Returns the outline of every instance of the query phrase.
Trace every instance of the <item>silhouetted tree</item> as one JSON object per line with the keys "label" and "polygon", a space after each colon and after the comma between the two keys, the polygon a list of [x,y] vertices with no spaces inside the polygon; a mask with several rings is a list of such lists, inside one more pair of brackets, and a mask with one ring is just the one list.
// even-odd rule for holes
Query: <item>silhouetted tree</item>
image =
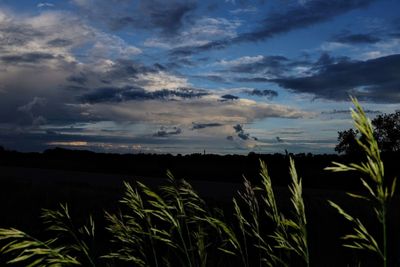
{"label": "silhouetted tree", "polygon": [[[384,152],[396,152],[400,151],[400,110],[393,113],[379,115],[371,121],[374,128],[374,134],[377,141],[380,149]],[[358,130],[348,129],[349,130],[339,131],[338,134],[338,143],[334,149],[339,153],[352,154],[352,155],[356,154],[361,151],[359,146],[357,144],[356,139],[363,138]]]}
{"label": "silhouetted tree", "polygon": [[340,142],[336,145],[335,150],[339,153],[344,153],[348,155],[353,155],[359,152],[360,150],[359,146],[357,144],[356,139],[360,138],[360,134],[358,130],[348,129],[349,130],[339,131],[338,134],[338,142]]}
{"label": "silhouetted tree", "polygon": [[374,133],[381,150],[384,151],[400,151],[400,110],[398,110],[394,113],[390,114],[385,114],[377,116],[371,123],[375,126]]}

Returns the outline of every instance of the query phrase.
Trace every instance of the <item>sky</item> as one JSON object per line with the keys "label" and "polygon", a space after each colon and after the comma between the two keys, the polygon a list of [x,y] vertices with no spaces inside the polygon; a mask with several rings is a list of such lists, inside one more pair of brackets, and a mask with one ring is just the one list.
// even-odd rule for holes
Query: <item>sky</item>
{"label": "sky", "polygon": [[118,153],[170,153],[174,154],[207,153],[227,154],[268,153],[334,153],[338,132],[352,127],[349,96],[355,96],[360,100],[369,117],[393,112],[400,107],[400,0],[254,0],[50,0],[46,1],[26,0],[0,0],[0,146],[21,151],[40,151],[56,147]]}

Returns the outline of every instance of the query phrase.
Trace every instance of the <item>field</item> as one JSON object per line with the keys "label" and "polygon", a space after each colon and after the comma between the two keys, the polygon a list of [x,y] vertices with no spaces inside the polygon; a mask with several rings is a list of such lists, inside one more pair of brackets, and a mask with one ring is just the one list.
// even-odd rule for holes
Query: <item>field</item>
{"label": "field", "polygon": [[[41,208],[57,209],[60,203],[68,203],[73,217],[78,221],[84,220],[89,213],[93,215],[99,228],[106,225],[104,211],[112,212],[117,210],[118,204],[124,193],[123,181],[134,183],[137,179],[154,189],[166,182],[166,175],[161,175],[157,177],[146,177],[142,175],[145,170],[138,171],[141,175],[127,174],[128,170],[124,173],[96,172],[92,170],[68,170],[57,168],[53,165],[51,169],[20,166],[29,155],[20,154],[21,161],[12,163],[6,160],[0,168],[1,176],[0,210],[2,215],[1,222],[1,227],[16,227],[37,236],[42,236],[43,226],[40,219]],[[335,201],[366,220],[370,228],[376,224],[374,216],[364,202],[350,199],[345,194],[346,190],[356,191],[360,189],[357,185],[357,176],[349,175],[334,175],[322,170],[324,165],[315,160],[321,166],[318,171],[313,170],[310,177],[310,168],[299,168],[299,173],[303,173],[305,203],[308,221],[311,255],[318,255],[312,259],[312,266],[345,266],[353,261],[354,267],[358,260],[363,260],[362,266],[376,266],[377,258],[343,248],[339,237],[349,231],[349,226],[327,203],[328,199]],[[208,176],[204,179],[190,179],[190,175],[184,176],[193,186],[196,191],[211,205],[222,207],[229,213],[233,208],[232,199],[236,194],[243,187],[239,177],[234,177],[231,182],[225,177],[212,177]],[[276,158],[271,167],[271,177],[278,186],[274,187],[278,200],[279,205],[285,210],[290,210],[290,195],[285,185],[288,180],[288,160],[285,168],[285,156],[270,155],[271,158],[278,157],[283,162],[278,165]],[[260,171],[257,166],[256,155],[238,157],[242,160],[254,163],[241,167],[248,178],[255,182],[260,180],[259,175],[247,176]],[[391,223],[390,229],[393,236],[397,236],[396,226],[400,221],[400,212],[395,209],[390,213]],[[108,233],[102,230],[97,237],[99,242],[97,246],[99,251],[106,252],[107,247]],[[318,155],[308,158],[298,155],[299,166],[312,166],[313,157],[318,159]],[[202,167],[191,166],[195,169],[209,170],[215,168],[200,160],[196,163]],[[180,157],[171,156],[169,162],[173,166],[182,165]],[[399,248],[399,244],[393,240],[390,247],[393,253]],[[221,159],[221,171],[228,171],[223,164]],[[196,156],[202,158],[213,157],[215,162],[216,156]],[[328,167],[329,161],[329,156],[320,156],[328,158],[325,163]],[[160,162],[160,159],[154,156],[154,162]],[[185,171],[176,167],[177,172],[181,173]],[[50,165],[43,159],[42,165]],[[132,161],[131,167],[134,168],[136,162]],[[139,168],[143,168],[144,164],[139,164]],[[276,176],[280,171],[283,176]],[[400,201],[397,196],[394,202]],[[274,166],[279,168],[284,170],[276,170]],[[72,159],[71,165],[75,164]]]}

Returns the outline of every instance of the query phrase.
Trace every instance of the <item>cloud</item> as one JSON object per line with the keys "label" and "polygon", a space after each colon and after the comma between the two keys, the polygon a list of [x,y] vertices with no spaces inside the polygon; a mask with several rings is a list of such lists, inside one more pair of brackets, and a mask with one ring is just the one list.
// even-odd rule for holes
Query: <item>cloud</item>
{"label": "cloud", "polygon": [[33,64],[38,63],[41,61],[47,60],[54,59],[54,55],[46,53],[38,52],[31,52],[31,53],[11,54],[3,56],[0,57],[0,60],[7,64],[29,63]]}
{"label": "cloud", "polygon": [[197,89],[187,88],[179,88],[172,90],[163,89],[155,91],[147,91],[142,88],[131,87],[123,88],[110,88],[106,87],[104,88],[99,88],[90,93],[85,94],[80,98],[83,103],[88,103],[113,102],[121,102],[133,100],[166,100],[178,98],[183,99],[193,98],[197,98],[202,97],[208,95],[206,91]]}
{"label": "cloud", "polygon": [[249,6],[249,7],[242,8],[238,8],[233,10],[230,10],[229,12],[236,15],[246,13],[244,14],[249,13],[254,13],[258,12],[258,9],[257,8],[253,6]]}
{"label": "cloud", "polygon": [[27,113],[31,113],[35,107],[40,107],[45,106],[46,102],[46,99],[39,97],[34,97],[30,102],[22,106],[18,107],[18,111],[26,112]]}
{"label": "cloud", "polygon": [[210,50],[223,49],[234,44],[246,42],[255,42],[271,38],[291,31],[308,27],[331,19],[354,9],[362,8],[375,1],[376,0],[334,0],[330,1],[320,0],[315,0],[313,1],[309,1],[292,6],[281,12],[273,12],[266,14],[265,18],[259,23],[260,27],[247,32],[243,32],[232,38],[222,38],[205,44],[188,46],[177,48],[171,51],[171,54],[176,55],[187,56],[193,54]]}
{"label": "cloud", "polygon": [[[21,16],[6,14],[7,18],[0,28],[1,33],[7,34],[10,40],[19,39],[18,43],[4,42],[0,44],[3,67],[7,67],[7,71],[0,72],[1,85],[6,94],[2,94],[0,109],[0,123],[13,123],[21,113],[17,108],[30,102],[35,97],[47,98],[47,104],[42,109],[48,123],[59,124],[100,121],[133,122],[155,123],[161,125],[178,124],[183,123],[190,128],[193,121],[204,121],[204,117],[215,123],[243,123],[270,117],[286,117],[295,118],[306,116],[306,112],[279,105],[268,105],[245,99],[238,99],[234,101],[220,102],[221,97],[217,90],[206,90],[193,88],[186,78],[169,72],[164,69],[154,65],[147,66],[135,60],[121,59],[122,54],[118,52],[112,57],[105,56],[97,57],[93,50],[97,51],[96,38],[105,34],[89,26],[83,21],[73,15],[57,11],[49,11],[33,16]],[[87,52],[87,56],[82,58],[75,54],[74,51]],[[16,30],[10,32],[9,27]],[[118,50],[114,47],[109,48]]]}
{"label": "cloud", "polygon": [[[200,137],[215,140],[220,138],[227,143],[226,136],[232,133],[231,124],[246,124],[274,117],[295,119],[309,116],[309,113],[288,106],[259,102],[234,95],[242,92],[216,89],[202,89],[192,85],[186,77],[170,71],[165,62],[144,64],[135,56],[139,52],[117,36],[94,28],[93,24],[71,13],[51,10],[31,15],[5,14],[6,20],[1,14],[0,33],[8,39],[0,39],[0,81],[1,85],[0,112],[0,128],[9,130],[11,136],[21,132],[14,140],[16,144],[29,134],[29,138],[22,143],[26,144],[32,140],[32,146],[53,142],[88,142],[88,147],[92,144],[109,144],[127,135],[140,135],[136,132],[151,129],[145,133],[147,137],[146,142],[156,139],[160,142],[168,138],[154,138],[153,132],[160,136],[176,136],[185,130],[184,140]],[[111,131],[119,128],[120,132],[102,131],[105,123],[112,123],[116,125]],[[243,140],[247,133],[235,134],[235,141]],[[159,129],[159,125],[180,125],[176,129],[172,128]],[[81,4],[90,3],[85,1],[81,0]],[[221,102],[220,99],[233,100]],[[213,35],[218,31],[207,33]],[[126,143],[132,141],[124,139]],[[222,20],[215,23],[224,23]],[[206,36],[206,27],[203,31]],[[208,28],[212,31],[216,28]],[[124,133],[121,129],[127,129]],[[186,131],[192,129],[197,131]]]}
{"label": "cloud", "polygon": [[251,78],[245,77],[238,77],[240,78],[235,78],[235,81],[240,82],[249,83],[247,82],[258,83],[262,83],[268,82],[272,81],[268,78],[262,77],[249,77]]}
{"label": "cloud", "polygon": [[55,38],[57,39],[50,40],[46,43],[50,46],[55,47],[65,47],[69,46],[73,44],[73,41],[71,40],[59,38]]}
{"label": "cloud", "polygon": [[[253,141],[258,141],[258,138],[253,136],[250,136],[250,134],[245,132],[245,131],[242,125],[241,124],[237,124],[233,126],[233,128],[238,138],[243,141],[248,141],[251,143],[255,142]],[[235,139],[231,136],[229,137],[228,135],[227,139],[231,141]]]}
{"label": "cloud", "polygon": [[364,34],[360,33],[358,34],[354,34],[348,33],[350,34],[342,34],[334,37],[332,41],[334,42],[346,44],[351,44],[355,45],[362,44],[373,44],[379,42],[381,39],[371,34]]}
{"label": "cloud", "polygon": [[50,11],[42,12],[36,15],[20,15],[0,10],[0,14],[4,18],[1,22],[0,29],[0,49],[3,59],[8,61],[13,60],[26,61],[50,59],[52,58],[71,62],[78,60],[74,54],[78,48],[80,53],[92,56],[103,57],[106,55],[117,57],[131,56],[140,53],[140,49],[133,46],[129,45],[118,36],[103,32],[85,23],[83,19],[71,13],[59,11]]}
{"label": "cloud", "polygon": [[[48,11],[33,15],[21,14],[15,14],[11,12],[0,10],[0,61],[1,65],[0,80],[2,95],[0,109],[0,123],[31,124],[33,119],[43,124],[45,115],[47,123],[64,123],[68,121],[97,120],[92,116],[86,114],[82,107],[70,105],[76,103],[79,95],[90,92],[90,88],[98,88],[104,85],[103,80],[113,81],[113,86],[120,88],[132,82],[131,78],[135,76],[127,71],[123,73],[122,68],[129,69],[128,63],[123,63],[117,60],[93,57],[93,50],[96,50],[95,45],[98,36],[108,35],[86,24],[74,14],[60,11]],[[46,99],[48,104],[41,107],[41,114],[28,115],[17,108],[23,107],[36,97]],[[119,52],[125,49],[123,45],[118,43],[110,48],[114,56],[119,57],[124,56]],[[130,67],[134,66],[138,74],[148,73],[156,70],[131,63]],[[87,54],[82,58],[79,53]],[[140,80],[145,83],[145,79]]]}
{"label": "cloud", "polygon": [[226,94],[221,96],[221,100],[220,101],[222,102],[227,101],[231,101],[239,99],[239,97],[229,94]]}
{"label": "cloud", "polygon": [[276,76],[282,75],[281,74],[288,69],[286,65],[288,62],[288,58],[281,56],[263,56],[260,55],[252,57],[247,56],[239,58],[234,60],[229,61],[221,60],[218,64],[227,68],[227,71],[239,73],[261,73]]}
{"label": "cloud", "polygon": [[243,92],[249,95],[254,96],[263,97],[267,97],[268,99],[272,99],[278,96],[278,92],[274,90],[267,89],[259,90],[261,89],[256,89],[248,90],[249,89],[243,91]]}
{"label": "cloud", "polygon": [[85,74],[81,72],[82,73],[80,73],[76,75],[74,75],[74,74],[68,77],[67,80],[68,81],[76,83],[80,85],[84,85],[88,80]]}
{"label": "cloud", "polygon": [[236,135],[239,135],[237,136],[243,140],[247,140],[251,137],[250,136],[248,133],[240,132]]}
{"label": "cloud", "polygon": [[154,30],[158,30],[165,35],[171,35],[177,33],[183,26],[188,15],[196,9],[196,2],[190,0],[186,1],[182,0],[165,1],[159,0],[141,0],[137,2],[132,0],[114,1],[102,0],[94,1],[72,0],[90,20],[98,23],[108,25],[111,30],[120,30],[124,28],[131,27],[138,29]]}
{"label": "cloud", "polygon": [[317,97],[339,101],[344,100],[348,100],[348,95],[352,95],[364,100],[382,103],[396,103],[400,102],[400,96],[399,92],[400,84],[400,77],[398,73],[400,66],[400,54],[399,54],[363,61],[344,61],[334,64],[327,65],[320,69],[316,74],[305,77],[290,77],[279,79],[272,79],[271,81],[276,83],[282,87],[297,93],[310,93]]}
{"label": "cloud", "polygon": [[334,0],[330,1],[320,0],[316,0],[312,1],[308,1],[303,4],[296,5],[283,12],[271,13],[267,15],[263,22],[263,25],[257,30],[249,33],[245,33],[239,36],[235,41],[256,41],[268,38],[297,29],[303,28],[326,21],[351,10],[364,7],[373,2],[373,0]]}
{"label": "cloud", "polygon": [[[164,49],[168,50],[168,65],[173,68],[178,68],[195,67],[203,64],[203,60],[199,58],[193,58],[190,51],[186,52],[185,47],[196,47],[206,45],[214,42],[222,38],[226,38],[229,39],[237,36],[237,30],[242,23],[238,20],[230,20],[218,17],[203,17],[205,16],[199,18],[191,17],[190,22],[179,31],[172,35],[158,35],[149,37],[144,43],[145,47]],[[211,80],[214,78],[218,79],[216,75],[207,77]]]}
{"label": "cloud", "polygon": [[174,126],[172,130],[169,130],[165,127],[160,127],[162,128],[153,135],[153,136],[158,137],[167,137],[173,135],[178,135],[182,133],[183,132],[181,128],[175,127]]}
{"label": "cloud", "polygon": [[213,82],[220,83],[228,83],[228,80],[222,76],[221,75],[211,74],[204,74],[202,75],[195,75],[191,77],[199,79],[205,79]]}
{"label": "cloud", "polygon": [[88,142],[86,141],[52,141],[53,142],[48,142],[47,145],[54,146],[71,147],[88,147]]}
{"label": "cloud", "polygon": [[118,122],[149,123],[163,125],[184,125],[191,126],[193,121],[201,121],[205,118],[210,121],[223,124],[242,123],[250,123],[254,121],[273,117],[288,118],[297,118],[310,116],[310,113],[305,112],[284,106],[257,102],[245,99],[240,99],[233,101],[220,102],[218,96],[211,94],[205,97],[197,98],[182,99],[177,101],[149,100],[145,101],[139,100],[134,100],[121,102],[117,105],[111,102],[101,102],[90,104],[81,104],[77,106],[84,110],[87,114],[107,120]]}
{"label": "cloud", "polygon": [[243,132],[243,128],[242,125],[238,124],[237,124],[233,126],[233,130],[234,129],[236,133]]}
{"label": "cloud", "polygon": [[224,125],[220,123],[193,123],[192,131],[193,130],[197,130],[206,128],[215,127],[219,127]]}
{"label": "cloud", "polygon": [[250,138],[250,134],[244,132],[243,126],[239,124],[237,124],[233,126],[233,128],[235,131],[235,132],[240,139],[244,140],[248,140]]}
{"label": "cloud", "polygon": [[46,99],[44,98],[38,97],[34,97],[30,102],[17,108],[17,112],[18,111],[24,114],[26,116],[18,116],[18,122],[20,125],[27,126],[31,126],[35,127],[46,123],[46,118],[41,115],[36,114],[39,113],[43,110],[43,108],[47,103]]}
{"label": "cloud", "polygon": [[42,3],[38,3],[37,6],[39,8],[48,7],[52,7],[56,6],[52,3],[46,2],[40,2]]}

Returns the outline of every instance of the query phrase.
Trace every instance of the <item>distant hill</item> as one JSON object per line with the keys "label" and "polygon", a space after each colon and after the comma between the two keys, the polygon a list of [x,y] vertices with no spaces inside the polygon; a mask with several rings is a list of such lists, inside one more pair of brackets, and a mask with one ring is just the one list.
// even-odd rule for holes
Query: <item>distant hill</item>
{"label": "distant hill", "polygon": [[[0,165],[7,166],[14,166],[90,172],[103,173],[124,174],[147,177],[165,177],[166,170],[170,170],[176,177],[191,180],[205,180],[235,182],[242,182],[243,176],[254,181],[258,180],[259,164],[260,159],[266,162],[275,185],[286,186],[289,179],[288,168],[288,156],[294,157],[299,174],[304,178],[304,186],[313,188],[342,189],[352,189],[358,185],[358,179],[346,179],[350,175],[333,174],[322,169],[330,165],[332,161],[345,162],[358,161],[348,156],[341,156],[334,154],[315,155],[311,154],[264,154],[250,153],[246,155],[226,155],[204,154],[177,155],[165,154],[124,154],[96,153],[91,151],[75,150],[60,148],[53,148],[40,153],[24,153],[0,149]],[[396,165],[400,157],[400,153],[387,153],[382,155],[385,162],[387,176],[399,176],[400,172]]]}

